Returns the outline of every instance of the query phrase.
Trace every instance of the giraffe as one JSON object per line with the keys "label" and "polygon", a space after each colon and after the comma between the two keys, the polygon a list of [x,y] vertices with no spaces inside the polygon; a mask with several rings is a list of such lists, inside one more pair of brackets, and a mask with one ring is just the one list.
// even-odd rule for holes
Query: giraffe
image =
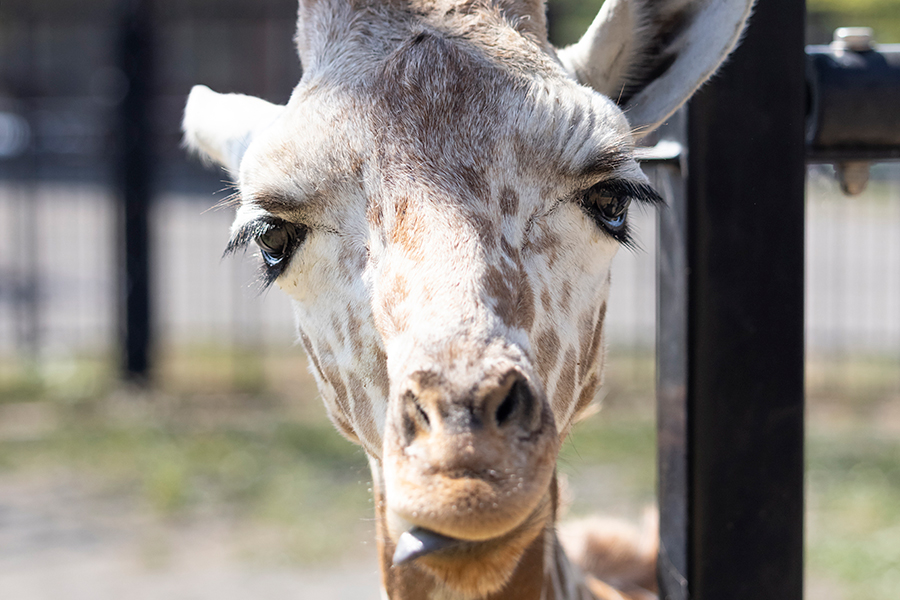
{"label": "giraffe", "polygon": [[636,142],[670,116],[717,68],[738,42],[753,0],[607,0],[581,41],[558,51],[548,41],[542,0],[300,0],[296,43],[304,75],[285,106],[196,86],[189,97],[184,116],[185,145],[232,173],[240,200],[226,253],[258,245],[262,283],[280,287],[292,300],[298,336],[332,422],[342,434],[365,449],[372,472],[383,597],[391,600],[642,599],[654,597],[654,557],[616,533],[589,530],[569,544],[570,560],[556,530],[559,496],[555,466],[558,450],[577,416],[592,402],[600,384],[604,360],[604,324],[613,255],[631,240],[627,216],[630,203],[656,205],[662,201],[636,163]]}

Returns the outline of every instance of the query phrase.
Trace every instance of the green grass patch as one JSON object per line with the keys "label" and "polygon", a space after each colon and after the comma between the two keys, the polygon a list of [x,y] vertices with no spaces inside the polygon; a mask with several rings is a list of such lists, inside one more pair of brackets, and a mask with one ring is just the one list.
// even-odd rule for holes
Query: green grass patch
{"label": "green grass patch", "polygon": [[[245,411],[225,405],[220,410],[233,414],[218,416],[220,422],[209,424],[190,402],[173,403],[171,399],[158,398],[149,400],[123,399],[59,406],[61,427],[37,438],[0,440],[0,474],[69,471],[95,483],[106,492],[120,495],[123,502],[142,506],[160,521],[190,519],[199,514],[223,514],[243,524],[278,531],[273,548],[266,553],[291,562],[311,562],[335,559],[357,544],[368,531],[373,512],[367,463],[361,450],[339,436],[327,420],[298,421],[291,412],[273,405],[264,411]],[[126,406],[130,401],[144,406]]]}
{"label": "green grass patch", "polygon": [[900,587],[900,441],[896,437],[875,435],[868,429],[858,428],[837,432],[812,428],[808,435],[807,452],[807,577],[826,579],[831,582],[834,597],[843,600],[863,600],[895,597]]}

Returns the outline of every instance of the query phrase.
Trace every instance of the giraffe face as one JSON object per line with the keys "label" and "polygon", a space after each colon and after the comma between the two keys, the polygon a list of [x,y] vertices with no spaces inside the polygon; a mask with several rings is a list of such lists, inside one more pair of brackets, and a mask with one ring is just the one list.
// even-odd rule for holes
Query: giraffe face
{"label": "giraffe face", "polygon": [[[591,402],[600,382],[603,358],[603,327],[612,258],[627,235],[627,203],[657,199],[634,161],[628,124],[614,103],[543,66],[529,75],[479,55],[474,49],[434,34],[416,34],[372,67],[372,77],[350,86],[325,74],[306,77],[279,118],[252,141],[240,167],[241,204],[234,227],[235,244],[255,239],[261,250],[264,274],[292,298],[299,334],[332,420],[345,435],[361,444],[381,467],[391,539],[415,526],[476,545],[511,536],[534,539],[551,514],[549,489],[558,449],[576,414]],[[426,557],[419,560],[442,572],[441,558]],[[494,570],[512,570],[518,557],[512,557]]]}

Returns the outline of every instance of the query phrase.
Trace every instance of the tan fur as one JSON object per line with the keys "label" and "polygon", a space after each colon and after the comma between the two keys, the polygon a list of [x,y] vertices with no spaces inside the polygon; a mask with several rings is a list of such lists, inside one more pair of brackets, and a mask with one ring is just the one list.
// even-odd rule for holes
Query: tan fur
{"label": "tan fur", "polygon": [[560,530],[560,538],[570,558],[591,576],[636,598],[653,597],[657,589],[655,568],[658,549],[658,519],[655,512],[648,510],[641,529],[619,520],[597,517],[568,523]]}
{"label": "tan fur", "polygon": [[[622,237],[598,219],[591,190],[616,189],[653,199],[634,157],[634,126],[653,125],[684,101],[734,44],[751,2],[747,0],[606,0],[615,35],[603,19],[561,62],[547,40],[543,4],[538,0],[301,0],[296,40],[305,75],[284,108],[241,96],[221,96],[201,87],[192,93],[185,116],[186,142],[236,175],[241,201],[233,228],[232,249],[280,231],[288,241],[264,274],[292,298],[300,340],[332,421],[347,438],[366,449],[375,483],[378,544],[385,590],[391,600],[542,600],[637,599],[652,589],[653,549],[607,525],[577,546],[580,567],[568,558],[555,531],[558,495],[554,470],[559,447],[600,386],[604,357],[603,336],[611,263]],[[399,538],[416,527],[455,538],[458,544],[399,565],[391,564]],[[597,86],[621,86],[630,113],[644,120],[630,124],[614,100],[576,82],[574,76]],[[598,81],[590,65],[603,63],[617,80]],[[615,57],[604,63],[595,51],[611,49]],[[713,32],[713,51],[699,33]]]}

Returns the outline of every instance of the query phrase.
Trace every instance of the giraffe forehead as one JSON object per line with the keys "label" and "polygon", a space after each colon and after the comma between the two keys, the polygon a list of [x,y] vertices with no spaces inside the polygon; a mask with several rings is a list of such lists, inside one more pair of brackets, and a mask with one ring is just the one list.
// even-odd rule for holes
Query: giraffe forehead
{"label": "giraffe forehead", "polygon": [[569,80],[555,63],[549,63],[537,48],[527,48],[528,66],[507,64],[479,44],[434,32],[420,32],[369,61],[361,76],[359,64],[353,64],[353,76],[336,60],[328,70],[312,74],[298,85],[282,120],[248,150],[249,159],[241,174],[268,182],[280,178],[296,187],[315,189],[324,178],[345,177],[365,163],[381,168],[392,166],[401,177],[426,173],[448,184],[462,183],[474,188],[483,177],[484,167],[506,158],[505,168],[537,182],[581,177],[585,168],[595,173],[615,170],[631,157],[631,137],[627,120],[611,100]]}
{"label": "giraffe forehead", "polygon": [[373,123],[380,164],[401,163],[409,174],[421,170],[452,181],[465,180],[471,187],[484,172],[484,166],[506,161],[505,167],[538,182],[581,178],[586,169],[595,174],[614,171],[629,160],[631,152],[630,129],[622,112],[611,100],[572,82],[558,70],[533,68],[526,73],[503,64],[483,49],[435,34],[420,33],[396,49],[375,69],[373,83],[365,89]]}

